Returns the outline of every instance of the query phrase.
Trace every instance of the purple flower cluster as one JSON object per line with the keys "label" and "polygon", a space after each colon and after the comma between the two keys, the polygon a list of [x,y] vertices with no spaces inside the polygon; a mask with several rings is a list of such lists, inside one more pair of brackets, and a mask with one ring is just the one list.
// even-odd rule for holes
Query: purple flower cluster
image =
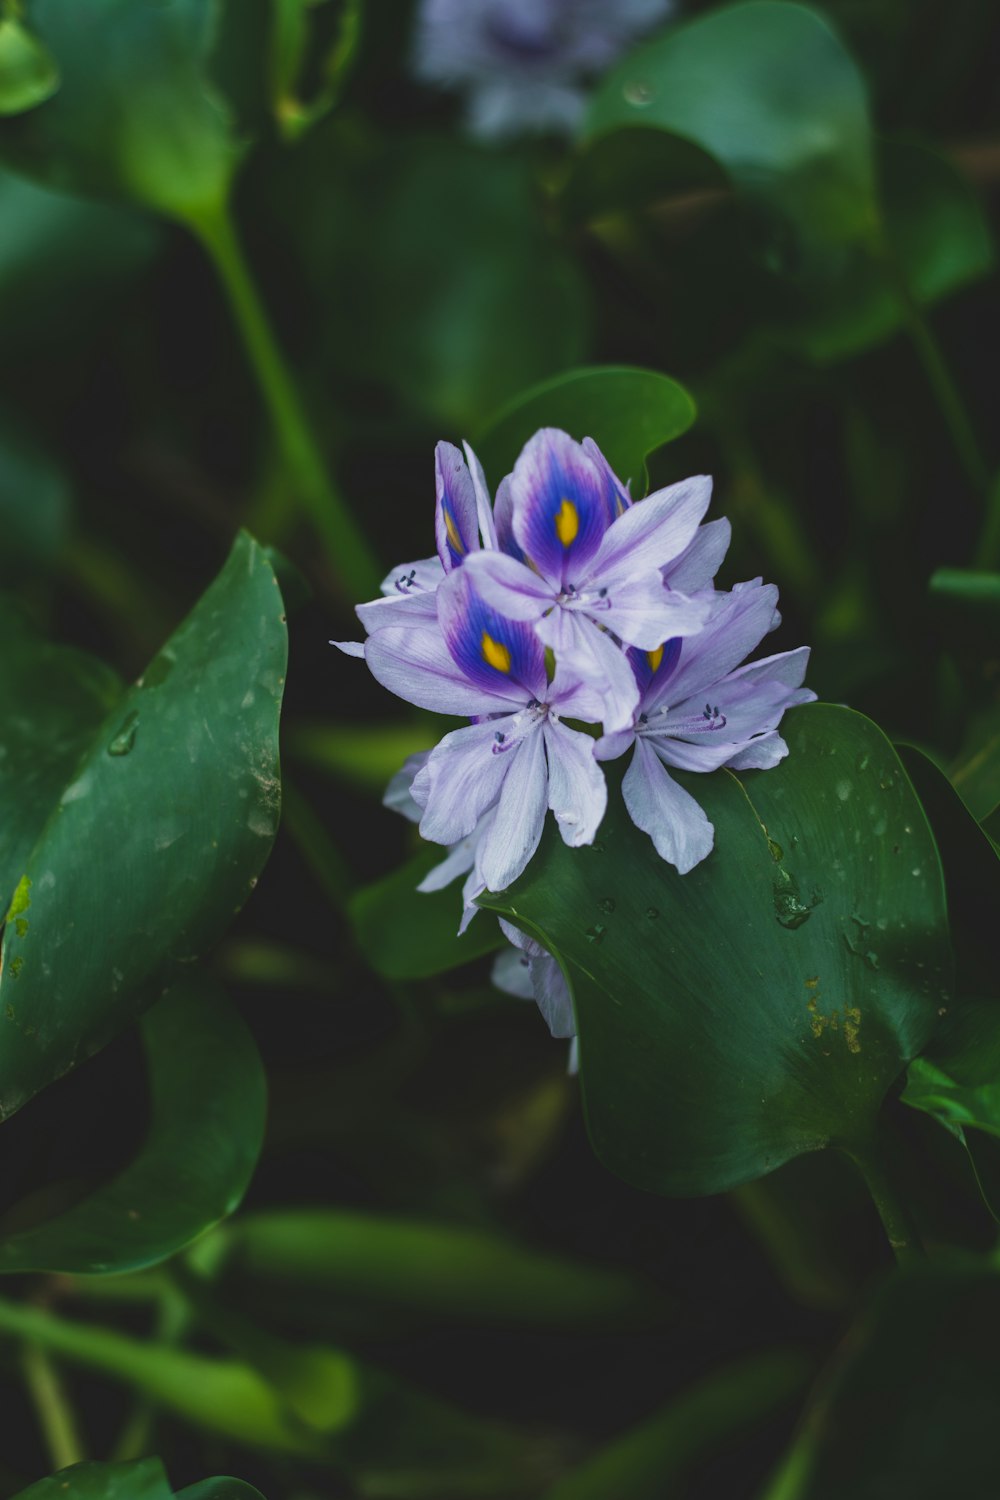
{"label": "purple flower cluster", "polygon": [[777,728],[785,709],[815,696],[801,686],[809,654],[805,647],[743,665],[745,658],[778,622],[776,588],[756,580],[719,592],[712,584],[731,535],[725,519],[703,524],[712,486],[705,476],[684,480],[635,503],[592,440],[579,443],[557,429],[542,429],[527,443],[493,502],[473,451],[439,443],[436,453],[436,556],[396,568],[383,583],[383,597],[357,608],[368,639],[342,648],[365,658],[374,676],[398,696],[423,708],[469,719],[429,752],[411,759],[392,785],[386,800],[415,819],[424,838],[449,847],[447,857],[423,884],[433,890],[465,874],[463,927],[483,889],[498,891],[516,881],[538,846],[548,810],[570,847],[593,843],[608,801],[602,762],[632,753],[621,788],[632,822],[649,835],[660,855],[684,874],[710,853],[714,832],[699,803],[670,776],[670,767],[698,771],[773,767],[787,752]]}
{"label": "purple flower cluster", "polygon": [[415,71],[428,82],[461,90],[466,96],[470,129],[482,138],[497,138],[531,130],[569,133],[575,129],[585,109],[583,81],[601,74],[634,41],[669,14],[672,0],[422,0],[418,17],[415,51]]}

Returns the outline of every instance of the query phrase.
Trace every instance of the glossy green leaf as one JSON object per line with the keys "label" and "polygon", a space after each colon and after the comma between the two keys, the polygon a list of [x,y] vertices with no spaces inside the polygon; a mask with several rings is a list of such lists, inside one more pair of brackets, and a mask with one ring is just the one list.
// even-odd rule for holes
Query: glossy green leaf
{"label": "glossy green leaf", "polygon": [[121,682],[110,668],[82,651],[41,641],[14,602],[0,596],[0,721],[3,725],[3,754],[0,758],[0,911],[6,914],[35,844],[49,816],[108,713],[121,696]]}
{"label": "glossy green leaf", "polygon": [[338,1210],[302,1209],[253,1214],[243,1217],[226,1232],[234,1254],[233,1269],[255,1287],[283,1281],[313,1287],[317,1298],[361,1299],[417,1312],[437,1322],[444,1319],[570,1327],[649,1319],[665,1310],[651,1290],[627,1275],[529,1250],[503,1238],[467,1228]]}
{"label": "glossy green leaf", "polygon": [[53,58],[61,76],[61,89],[44,106],[0,123],[0,158],[55,187],[123,197],[189,222],[217,208],[226,197],[238,154],[224,107],[210,89],[204,71],[216,15],[216,0],[172,0],[168,5],[141,0],[23,0],[24,21]]}
{"label": "glossy green leaf", "polygon": [[[37,1091],[90,1055],[155,999],[165,984],[165,966],[189,962],[210,945],[244,902],[270,851],[279,818],[278,722],[285,672],[287,636],[280,590],[258,545],[243,533],[218,578],[89,742],[86,754],[68,775],[35,847],[24,861],[4,933],[0,977],[0,1115],[9,1115]],[[38,743],[45,735],[44,721],[24,731]]]}
{"label": "glossy green leaf", "polygon": [[461,877],[440,891],[424,893],[417,890],[418,883],[445,858],[446,851],[439,846],[429,845],[385,878],[356,892],[349,902],[349,913],[357,942],[377,973],[391,980],[423,978],[442,973],[500,948],[505,940],[490,916],[475,917],[461,938],[457,933],[462,914]]}
{"label": "glossy green leaf", "polygon": [[645,458],[664,444],[683,434],[696,419],[695,401],[679,383],[657,372],[630,367],[596,366],[569,371],[527,391],[494,416],[478,436],[475,447],[493,488],[510,472],[523,445],[543,425],[564,428],[578,441],[588,435],[596,441],[617,474],[624,480],[631,480],[637,497],[645,488]]}
{"label": "glossy green leaf", "polygon": [[923,811],[891,745],[873,723],[844,708],[811,704],[787,715],[783,729],[791,754],[771,772],[675,776],[700,803],[715,826],[715,850],[684,877],[665,864],[628,819],[613,772],[609,808],[594,847],[572,850],[548,835],[522,878],[508,891],[481,901],[539,938],[561,958],[573,988],[580,1038],[581,1078],[592,1141],[605,1164],[638,1187],[675,1194],[714,1193],[761,1176],[795,1155],[834,1143],[863,1148],[886,1090],[929,1039],[950,993],[950,958],[943,879],[935,845]]}
{"label": "glossy green leaf", "polygon": [[38,106],[51,96],[59,86],[59,72],[51,56],[40,43],[12,14],[0,20],[0,116],[15,115]]}
{"label": "glossy green leaf", "polygon": [[1000,705],[992,703],[973,713],[961,752],[949,769],[950,778],[963,801],[975,817],[982,822],[990,818],[1000,806]]}
{"label": "glossy green leaf", "polygon": [[157,1458],[146,1458],[136,1461],[114,1463],[84,1462],[73,1465],[39,1481],[17,1495],[13,1500],[172,1500],[173,1494],[161,1461]]}
{"label": "glossy green leaf", "polygon": [[220,1476],[200,1481],[177,1492],[178,1500],[265,1500],[256,1488],[240,1480],[224,1476]]}
{"label": "glossy green leaf", "polygon": [[902,1271],[884,1284],[836,1352],[807,1409],[798,1437],[774,1482],[763,1491],[762,1500],[881,1500],[885,1497],[932,1500],[952,1495],[967,1500],[990,1500],[996,1489],[995,1415],[1000,1394],[996,1349],[1000,1333],[1000,1279],[992,1265],[971,1259]]}
{"label": "glossy green leaf", "polygon": [[865,87],[858,69],[826,22],[806,6],[751,0],[670,28],[634,52],[608,73],[593,98],[585,125],[585,139],[591,140],[623,127],[638,125],[666,130],[703,149],[718,161],[741,190],[793,223],[799,235],[827,243],[851,241],[867,235],[875,225],[875,188]]}
{"label": "glossy green leaf", "polygon": [[30,440],[9,416],[0,413],[0,534],[3,538],[3,552],[0,558],[0,586],[14,586],[37,572],[51,570],[66,542],[71,508],[70,484],[63,470],[42,448]]}
{"label": "glossy green leaf", "polygon": [[52,1220],[0,1239],[0,1272],[49,1271],[75,1274],[128,1272],[154,1265],[173,1255],[238,1206],[250,1182],[263,1140],[267,1106],[266,1081],[252,1036],[231,1004],[203,982],[190,981],[175,988],[145,1015],[142,1026],[149,1075],[150,1117],[147,1134],[131,1164],[116,1178]]}

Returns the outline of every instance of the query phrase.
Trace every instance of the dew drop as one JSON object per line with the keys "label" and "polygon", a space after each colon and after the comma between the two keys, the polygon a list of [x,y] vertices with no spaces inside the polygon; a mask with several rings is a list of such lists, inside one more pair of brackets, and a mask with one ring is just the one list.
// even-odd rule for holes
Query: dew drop
{"label": "dew drop", "polygon": [[138,725],[138,714],[137,710],[132,710],[126,717],[107,747],[107,753],[114,757],[129,755],[135,743]]}
{"label": "dew drop", "polygon": [[838,800],[845,802],[850,798],[852,791],[852,786],[849,780],[843,779],[837,782],[835,789]]}
{"label": "dew drop", "polygon": [[654,920],[658,918],[659,914],[659,909],[653,906],[648,906],[645,912],[646,919]]}
{"label": "dew drop", "polygon": [[613,913],[616,907],[616,902],[614,898],[610,897],[603,897],[598,902],[599,908],[605,913],[609,915]]}
{"label": "dew drop", "polygon": [[604,938],[606,931],[606,927],[601,924],[597,924],[587,929],[584,935],[587,941],[592,943],[599,944]]}
{"label": "dew drop", "polygon": [[648,107],[653,101],[654,91],[650,83],[644,79],[633,79],[625,83],[623,90],[623,95],[627,103],[638,108]]}
{"label": "dew drop", "polygon": [[863,957],[866,964],[871,970],[878,970],[880,965],[878,955],[875,951],[865,951]]}

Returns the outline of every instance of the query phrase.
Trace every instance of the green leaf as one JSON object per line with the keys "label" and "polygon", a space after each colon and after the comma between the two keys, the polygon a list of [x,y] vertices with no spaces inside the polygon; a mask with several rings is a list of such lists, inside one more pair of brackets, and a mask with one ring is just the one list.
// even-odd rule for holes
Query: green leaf
{"label": "green leaf", "polygon": [[594,847],[569,851],[558,836],[547,835],[525,874],[509,891],[480,900],[540,940],[561,958],[573,988],[580,1038],[581,1078],[591,1138],[604,1163],[639,1188],[677,1194],[718,1192],[763,1175],[795,1155],[831,1144],[864,1144],[887,1089],[933,1034],[939,1007],[950,1000],[950,956],[943,878],[931,830],[895,752],[875,724],[844,708],[814,704],[790,712],[782,726],[791,754],[774,770],[754,773],[674,774],[715,825],[715,850],[684,877],[659,859],[648,839],[631,825],[614,778],[608,811]]}
{"label": "green leaf", "polygon": [[67,540],[71,501],[70,485],[64,471],[41,447],[32,442],[7,414],[0,412],[0,534],[3,538],[3,552],[0,558],[0,585],[13,587],[34,573],[51,570]]}
{"label": "green leaf", "polygon": [[[340,208],[356,216],[350,261],[340,271],[338,326],[356,329],[356,337],[339,339],[354,382],[360,372],[392,387],[414,407],[458,436],[476,429],[491,411],[526,387],[580,360],[585,354],[588,319],[586,289],[578,267],[548,233],[537,197],[537,183],[527,159],[474,147],[458,140],[420,140],[398,143],[380,165],[365,160],[352,208]],[[341,221],[336,236],[341,243],[348,232]]]}
{"label": "green leaf", "polygon": [[257,1489],[243,1481],[229,1477],[220,1476],[200,1481],[177,1492],[177,1500],[265,1500]]}
{"label": "green leaf", "polygon": [[435,1322],[454,1318],[476,1322],[576,1327],[643,1320],[646,1324],[657,1311],[657,1298],[649,1288],[627,1275],[527,1249],[499,1237],[467,1228],[338,1210],[302,1209],[252,1214],[241,1218],[227,1230],[227,1242],[233,1245],[233,1269],[257,1288],[282,1282],[315,1288],[316,1298],[366,1299],[379,1305],[418,1311]]}
{"label": "green leaf", "polygon": [[695,401],[680,384],[657,372],[630,367],[596,366],[569,371],[525,392],[495,415],[477,437],[475,448],[493,487],[511,470],[523,445],[541,426],[561,427],[578,441],[587,435],[594,439],[620,478],[632,481],[636,496],[645,489],[646,457],[686,431],[696,419]]}
{"label": "green leaf", "polygon": [[856,241],[870,233],[875,225],[875,189],[865,85],[857,68],[825,21],[807,7],[764,0],[744,4],[727,7],[668,30],[633,52],[606,76],[591,102],[583,133],[588,141],[623,127],[639,125],[671,132],[713,156],[747,197],[758,201],[791,223],[800,237],[825,244]]}
{"label": "green leaf", "polygon": [[949,777],[969,810],[980,822],[985,823],[1000,809],[1000,704],[993,703],[973,713],[961,752],[949,769]]}
{"label": "green leaf", "polygon": [[1000,1278],[989,1262],[965,1260],[904,1270],[882,1284],[875,1298],[839,1346],[808,1407],[798,1437],[774,1481],[760,1500],[880,1500],[884,1497],[931,1500],[953,1495],[968,1500],[987,1500],[996,1492],[995,1414],[1000,1395],[996,1349],[1000,1326]]}
{"label": "green leaf", "polygon": [[229,1002],[202,983],[191,980],[173,990],[144,1016],[142,1027],[151,1094],[149,1130],[135,1158],[121,1175],[55,1218],[0,1240],[0,1272],[48,1271],[75,1274],[115,1274],[150,1267],[170,1257],[238,1207],[253,1174],[263,1140],[267,1100],[265,1075],[251,1034]]}
{"label": "green leaf", "polygon": [[[40,1089],[97,1050],[163,992],[168,965],[189,963],[214,941],[249,894],[271,848],[279,817],[278,722],[288,646],[283,607],[273,572],[252,537],[242,534],[223,570],[153,662],[89,741],[85,756],[68,773],[42,833],[20,870],[17,920],[7,920],[0,952],[0,1117],[9,1115]],[[46,714],[26,721],[25,736],[41,746],[47,735]]]}
{"label": "green leaf", "polygon": [[59,73],[53,59],[35,37],[12,16],[0,20],[0,116],[16,115],[35,107],[49,98],[59,87]]}
{"label": "green leaf", "polygon": [[81,651],[40,641],[13,602],[0,596],[0,720],[3,724],[3,754],[0,758],[0,912],[6,913],[45,823],[123,688],[112,669]]}
{"label": "green leaf", "polygon": [[0,155],[16,168],[57,187],[101,195],[125,196],[155,210],[190,222],[217,208],[225,201],[238,156],[225,109],[210,89],[204,71],[217,9],[214,0],[173,0],[168,4],[139,0],[23,0],[24,19],[54,59],[63,79],[58,93],[42,107],[0,124]]}
{"label": "green leaf", "polygon": [[717,160],[692,142],[660,130],[636,125],[623,127],[589,141],[574,162],[564,193],[565,209],[572,221],[588,221],[687,194],[730,190],[729,178]]}
{"label": "green leaf", "polygon": [[138,1461],[115,1463],[84,1462],[73,1465],[39,1481],[17,1495],[13,1500],[171,1500],[172,1492],[161,1461],[157,1458],[146,1458]]}
{"label": "green leaf", "polygon": [[463,936],[457,936],[462,913],[461,879],[438,891],[423,893],[416,888],[430,870],[441,863],[447,852],[441,847],[428,845],[399,869],[383,879],[356,892],[349,902],[348,910],[358,944],[378,974],[390,980],[415,979],[439,974],[499,949],[504,941],[498,928],[488,915],[482,922],[476,916]]}

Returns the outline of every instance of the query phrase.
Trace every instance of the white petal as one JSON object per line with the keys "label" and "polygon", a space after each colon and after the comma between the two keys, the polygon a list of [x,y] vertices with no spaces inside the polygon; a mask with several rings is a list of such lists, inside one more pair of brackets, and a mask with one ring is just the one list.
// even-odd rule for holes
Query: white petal
{"label": "white petal", "polygon": [[659,855],[684,875],[710,853],[714,842],[714,829],[699,804],[671,778],[648,743],[640,737],[637,741],[634,756],[623,780],[622,790],[627,809],[635,825],[650,836]]}
{"label": "white petal", "polygon": [[603,771],[594,756],[595,741],[584,733],[571,729],[551,717],[544,727],[548,764],[548,804],[555,816],[563,841],[572,848],[592,843],[603,818],[607,803],[607,790]]}
{"label": "white petal", "polygon": [[510,754],[511,763],[504,782],[492,826],[482,843],[478,859],[478,867],[490,891],[502,891],[522,873],[540,841],[545,815],[547,787],[545,752],[542,734],[536,730],[525,738]]}

